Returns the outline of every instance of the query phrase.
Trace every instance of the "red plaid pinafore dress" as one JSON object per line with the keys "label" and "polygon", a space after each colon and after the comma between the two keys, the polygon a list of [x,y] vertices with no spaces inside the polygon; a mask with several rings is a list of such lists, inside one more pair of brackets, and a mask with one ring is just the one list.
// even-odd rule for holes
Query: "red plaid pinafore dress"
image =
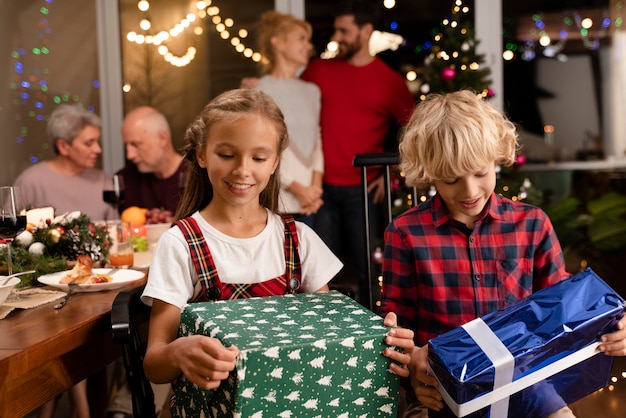
{"label": "red plaid pinafore dress", "polygon": [[292,216],[282,216],[285,226],[284,252],[286,263],[285,273],[279,277],[259,283],[243,284],[221,283],[211,253],[199,227],[195,220],[190,217],[174,222],[181,230],[188,244],[193,264],[198,276],[202,289],[189,303],[212,301],[220,299],[225,300],[254,297],[273,296],[291,293],[297,293],[301,283],[301,266],[298,251],[298,239],[295,221]]}

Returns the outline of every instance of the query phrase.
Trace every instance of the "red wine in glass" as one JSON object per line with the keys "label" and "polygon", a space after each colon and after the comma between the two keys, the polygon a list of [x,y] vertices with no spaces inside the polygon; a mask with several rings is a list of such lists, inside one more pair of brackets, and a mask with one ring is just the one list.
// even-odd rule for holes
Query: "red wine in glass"
{"label": "red wine in glass", "polygon": [[125,196],[125,192],[123,178],[116,174],[113,178],[113,184],[110,188],[103,190],[103,198],[104,202],[108,203],[114,207],[117,208],[124,203]]}
{"label": "red wine in glass", "polygon": [[10,276],[13,272],[11,253],[11,243],[16,236],[26,228],[26,214],[24,202],[20,188],[8,186],[0,187],[0,238],[4,240],[8,245],[6,246],[7,252],[7,267],[8,273]]}
{"label": "red wine in glass", "polygon": [[117,191],[111,190],[103,190],[103,200],[108,203],[117,208],[124,203],[125,194],[124,190]]}
{"label": "red wine in glass", "polygon": [[0,239],[6,240],[7,239],[13,239],[20,233],[25,230],[27,221],[25,215],[19,215],[14,217],[12,216],[4,215],[0,217]]}

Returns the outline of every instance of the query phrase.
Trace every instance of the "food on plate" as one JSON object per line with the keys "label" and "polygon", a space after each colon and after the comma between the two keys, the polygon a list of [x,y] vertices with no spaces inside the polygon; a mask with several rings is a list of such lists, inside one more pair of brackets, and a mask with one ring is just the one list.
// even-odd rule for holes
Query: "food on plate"
{"label": "food on plate", "polygon": [[114,281],[112,277],[106,274],[96,274],[92,276],[88,280],[87,284],[99,284],[111,282]]}
{"label": "food on plate", "polygon": [[59,282],[60,284],[77,283],[85,283],[92,275],[93,264],[93,260],[89,256],[83,255],[78,256],[75,266],[64,276],[63,276]]}
{"label": "food on plate", "polygon": [[82,255],[77,258],[76,266],[65,275],[59,281],[60,284],[98,284],[112,282],[113,278],[106,274],[93,274],[93,261],[90,256]]}

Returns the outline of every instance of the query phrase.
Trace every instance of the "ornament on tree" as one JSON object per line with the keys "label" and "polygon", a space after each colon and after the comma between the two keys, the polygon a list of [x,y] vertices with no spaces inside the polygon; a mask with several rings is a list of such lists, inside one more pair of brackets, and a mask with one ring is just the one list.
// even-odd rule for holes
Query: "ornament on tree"
{"label": "ornament on tree", "polygon": [[451,67],[447,67],[442,70],[441,75],[442,79],[445,81],[449,81],[453,80],[456,76],[456,70]]}

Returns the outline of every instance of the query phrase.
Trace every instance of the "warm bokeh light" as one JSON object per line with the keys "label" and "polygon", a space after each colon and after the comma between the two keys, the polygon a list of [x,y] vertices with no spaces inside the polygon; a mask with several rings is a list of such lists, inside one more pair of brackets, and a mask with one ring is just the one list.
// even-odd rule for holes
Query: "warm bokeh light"
{"label": "warm bokeh light", "polygon": [[503,53],[503,59],[507,61],[509,61],[513,59],[515,55],[513,51],[509,50],[505,50]]}
{"label": "warm bokeh light", "polygon": [[545,46],[543,47],[550,45],[551,41],[550,37],[548,35],[544,35],[540,37],[539,41],[540,45]]}
{"label": "warm bokeh light", "polygon": [[140,0],[137,5],[137,6],[139,10],[144,12],[148,10],[150,6],[149,2],[145,0]]}
{"label": "warm bokeh light", "polygon": [[139,25],[142,30],[146,31],[150,29],[151,28],[151,24],[150,20],[146,19],[142,19]]}

